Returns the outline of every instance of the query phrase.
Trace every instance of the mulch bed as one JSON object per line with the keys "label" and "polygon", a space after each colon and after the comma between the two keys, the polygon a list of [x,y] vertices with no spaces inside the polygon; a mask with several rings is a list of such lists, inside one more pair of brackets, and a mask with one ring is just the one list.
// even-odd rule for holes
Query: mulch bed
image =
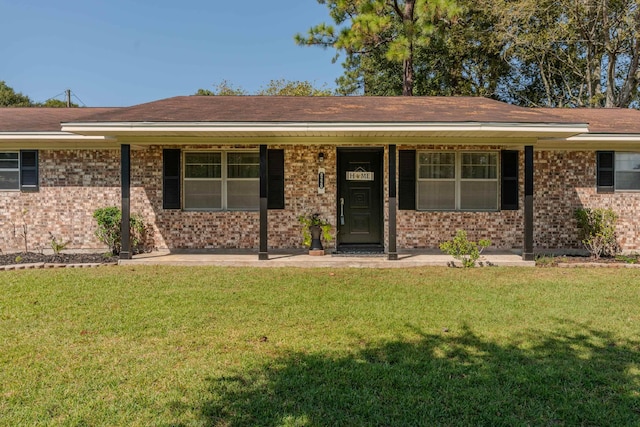
{"label": "mulch bed", "polygon": [[96,264],[111,264],[117,262],[117,257],[111,257],[107,256],[103,253],[62,253],[57,255],[49,255],[31,252],[24,253],[0,253],[0,265],[30,264],[35,263],[60,264],[82,264],[87,263]]}

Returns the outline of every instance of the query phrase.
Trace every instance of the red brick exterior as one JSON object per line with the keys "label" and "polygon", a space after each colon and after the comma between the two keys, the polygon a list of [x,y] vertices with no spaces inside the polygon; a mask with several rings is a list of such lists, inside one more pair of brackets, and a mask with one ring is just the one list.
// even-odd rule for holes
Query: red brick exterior
{"label": "red brick exterior", "polygon": [[[50,232],[60,241],[69,241],[68,249],[105,249],[94,235],[96,225],[91,213],[99,207],[120,205],[120,150],[39,150],[40,190],[34,193],[0,192],[0,251],[22,250],[25,246],[21,232],[26,224],[28,250],[49,249]],[[577,207],[611,207],[619,214],[618,239],[623,251],[640,251],[640,224],[637,213],[640,209],[640,193],[597,194],[595,183],[595,152],[551,151],[535,151],[534,250],[580,249],[573,212]],[[132,150],[131,211],[142,215],[149,227],[148,246],[157,249],[259,248],[259,212],[193,212],[162,209],[162,148],[173,148],[207,150],[259,149],[257,146],[152,146],[147,148]],[[269,248],[300,248],[302,243],[298,215],[317,212],[332,223],[336,224],[336,145],[282,145],[268,147],[285,149],[285,210],[269,210]],[[471,239],[490,238],[496,248],[523,248],[524,166],[522,152],[520,158],[520,210],[488,212],[433,212],[397,211],[397,249],[437,248],[439,243],[452,237],[457,229],[467,230]],[[440,150],[501,150],[500,146],[419,146],[399,145],[397,149]],[[323,167],[326,171],[326,193],[317,194],[318,155],[324,153]],[[388,203],[384,197],[385,245],[388,245]],[[388,195],[388,180],[385,179],[384,195]],[[389,151],[385,147],[385,174]]]}

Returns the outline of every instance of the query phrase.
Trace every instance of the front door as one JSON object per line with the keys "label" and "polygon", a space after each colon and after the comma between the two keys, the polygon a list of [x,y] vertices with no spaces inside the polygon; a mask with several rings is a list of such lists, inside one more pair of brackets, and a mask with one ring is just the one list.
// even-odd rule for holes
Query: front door
{"label": "front door", "polygon": [[347,251],[383,251],[383,208],[382,204],[383,184],[383,149],[372,149],[338,149],[338,250]]}

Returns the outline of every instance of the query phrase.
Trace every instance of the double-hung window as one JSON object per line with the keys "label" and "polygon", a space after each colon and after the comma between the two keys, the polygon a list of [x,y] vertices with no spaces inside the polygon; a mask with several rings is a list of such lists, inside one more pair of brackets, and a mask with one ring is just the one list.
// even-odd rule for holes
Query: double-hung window
{"label": "double-hung window", "polygon": [[596,178],[597,186],[598,193],[610,193],[616,191],[640,191],[640,153],[628,152],[600,151],[596,152],[597,166],[597,174]]}
{"label": "double-hung window", "polygon": [[615,190],[640,190],[640,153],[616,152],[615,155]]}
{"label": "double-hung window", "polygon": [[255,152],[186,152],[184,156],[184,208],[188,210],[259,210],[259,180],[260,164],[259,153]]}
{"label": "double-hung window", "polygon": [[18,190],[28,192],[38,191],[39,187],[38,160],[38,150],[22,150],[14,152],[0,152],[0,191],[13,190]]}
{"label": "double-hung window", "polygon": [[499,157],[497,152],[445,152],[429,151],[418,153],[417,208],[421,210],[447,210],[486,211],[498,209],[499,195],[498,163]]}
{"label": "double-hung window", "polygon": [[20,177],[19,152],[0,152],[0,190],[20,190]]}
{"label": "double-hung window", "polygon": [[226,169],[226,208],[232,210],[259,210],[259,199],[260,157],[258,152],[229,152],[226,157],[227,162]]}

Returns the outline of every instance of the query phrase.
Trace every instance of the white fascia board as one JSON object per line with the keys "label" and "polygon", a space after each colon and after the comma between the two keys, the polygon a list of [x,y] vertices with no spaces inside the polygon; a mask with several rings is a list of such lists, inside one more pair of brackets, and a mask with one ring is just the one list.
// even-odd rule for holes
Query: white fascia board
{"label": "white fascia board", "polygon": [[555,137],[539,139],[539,143],[543,144],[546,143],[565,143],[568,145],[572,144],[576,145],[618,143],[626,143],[631,144],[636,143],[640,143],[640,134],[614,134],[594,133],[592,134],[586,133],[576,135],[567,137]]}
{"label": "white fascia board", "polygon": [[135,133],[159,134],[173,132],[185,133],[196,132],[200,133],[205,132],[217,133],[222,132],[249,133],[289,133],[312,132],[392,132],[396,133],[407,132],[480,132],[498,132],[547,133],[575,135],[588,132],[588,124],[528,123],[489,123],[467,122],[454,123],[444,122],[412,123],[318,123],[228,122],[134,122],[92,123],[70,122],[62,124],[62,131],[87,135],[101,135]]}
{"label": "white fascia board", "polygon": [[539,138],[536,146],[541,149],[560,150],[569,150],[573,151],[580,150],[630,150],[635,151],[640,150],[640,134],[599,134],[582,134],[565,138]]}
{"label": "white fascia board", "polygon": [[623,142],[636,143],[640,142],[640,134],[597,134],[582,134],[570,137],[566,139],[569,142]]}
{"label": "white fascia board", "polygon": [[18,140],[39,141],[85,141],[89,142],[102,141],[115,141],[115,138],[104,136],[88,136],[66,132],[0,132],[0,140],[10,140],[14,141]]}

